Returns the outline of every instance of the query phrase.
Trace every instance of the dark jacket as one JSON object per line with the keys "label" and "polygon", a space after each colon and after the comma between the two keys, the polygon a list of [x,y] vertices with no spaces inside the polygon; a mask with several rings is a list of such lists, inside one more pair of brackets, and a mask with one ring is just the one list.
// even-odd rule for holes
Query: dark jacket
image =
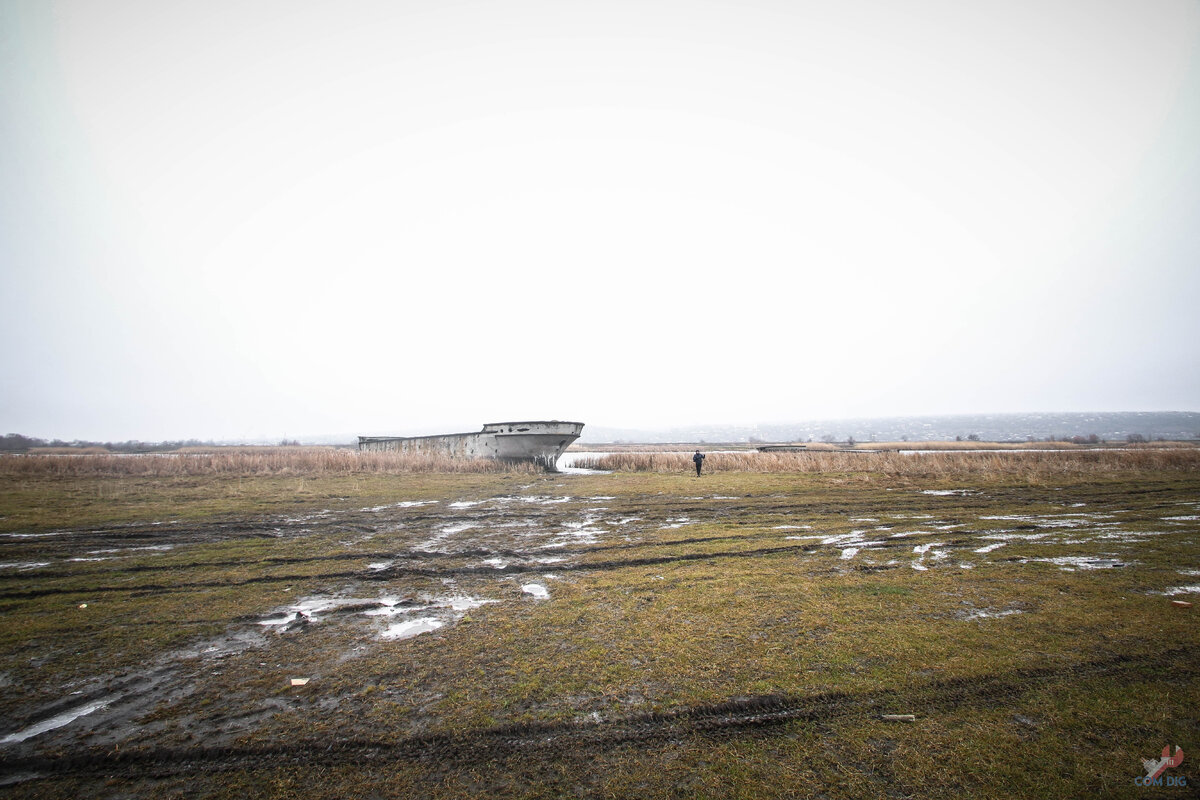
{"label": "dark jacket", "polygon": [[693,456],[693,461],[698,463],[704,460],[705,455],[697,451]]}

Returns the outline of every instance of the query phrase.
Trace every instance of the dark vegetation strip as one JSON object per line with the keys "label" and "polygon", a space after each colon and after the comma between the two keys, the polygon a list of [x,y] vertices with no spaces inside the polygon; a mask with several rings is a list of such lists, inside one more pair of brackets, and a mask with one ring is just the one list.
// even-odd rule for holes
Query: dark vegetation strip
{"label": "dark vegetation strip", "polygon": [[[172,593],[193,589],[212,588],[230,588],[264,583],[299,582],[314,580],[355,578],[366,581],[389,580],[400,576],[441,577],[455,575],[488,575],[519,574],[544,571],[546,565],[527,565],[513,564],[501,567],[485,566],[468,566],[437,568],[397,566],[368,571],[354,570],[297,574],[258,576],[239,581],[200,581],[118,586],[70,587],[50,587],[33,589],[0,591],[0,601],[57,595],[123,592],[134,594],[149,592]],[[607,571],[682,562],[775,555],[782,553],[810,553],[834,546],[815,543],[731,551],[702,552],[615,560],[582,561],[578,563],[553,565],[555,572],[592,571]],[[483,549],[448,554],[419,551],[413,554],[348,554],[336,556],[287,559],[264,559],[261,563],[302,563],[324,559],[350,560],[380,557],[395,560],[498,555],[525,557],[528,553]],[[663,542],[649,542],[574,550],[555,550],[574,555],[601,550],[667,546],[676,544],[729,539],[745,540],[757,537],[741,536],[725,536]],[[871,545],[869,551],[906,549],[914,537],[910,537]],[[101,572],[90,573],[50,574],[44,573],[14,575],[25,580],[52,577],[73,577],[107,573]],[[977,536],[964,537],[960,536],[945,541],[945,547],[968,547],[977,543]],[[204,563],[161,567],[173,570],[222,564],[227,562]],[[228,565],[244,566],[246,562],[228,562]],[[1019,561],[1022,557],[998,560]]]}
{"label": "dark vegetation strip", "polygon": [[[212,581],[178,582],[170,584],[147,584],[119,586],[70,587],[43,588],[0,592],[0,600],[40,597],[52,595],[125,592],[132,594],[147,592],[171,593],[200,588],[231,588],[263,583],[296,582],[326,579],[356,578],[362,580],[386,580],[402,575],[429,577],[440,577],[450,575],[490,575],[544,571],[546,565],[510,565],[503,567],[454,567],[443,569],[411,567],[398,567],[364,572],[360,570],[320,573],[259,576],[239,581]],[[725,558],[743,558],[792,552],[806,553],[819,549],[821,545],[809,544],[755,549],[742,551],[724,551],[708,553],[695,553],[611,561],[580,562],[573,564],[554,564],[554,572],[583,571],[606,571],[679,562]]]}
{"label": "dark vegetation strip", "polygon": [[[496,548],[474,548],[448,553],[419,550],[407,552],[390,551],[343,553],[309,556],[278,556],[266,557],[249,562],[241,559],[131,565],[118,565],[108,568],[62,571],[39,569],[35,572],[15,572],[0,575],[0,581],[63,579],[91,576],[143,572],[173,571],[202,568],[267,564],[297,564],[325,561],[348,561],[374,559],[407,560],[428,560],[432,558],[468,558],[501,556],[512,558],[528,558],[533,552]],[[718,541],[746,541],[766,536],[775,537],[765,532],[760,534],[740,534],[655,541],[642,541],[583,548],[554,548],[554,554],[579,555],[604,551],[662,547]],[[813,535],[830,535],[817,531]],[[495,568],[480,569],[485,572]]]}
{"label": "dark vegetation strip", "polygon": [[259,768],[273,758],[333,765],[399,759],[453,761],[474,765],[510,755],[572,753],[584,748],[608,748],[628,743],[672,739],[691,734],[736,736],[797,722],[813,723],[888,713],[917,713],[919,717],[963,709],[991,708],[1062,682],[1077,688],[1087,679],[1150,679],[1188,683],[1200,675],[1200,647],[1191,645],[1150,654],[1134,655],[1119,654],[1073,664],[1014,670],[1008,673],[938,679],[902,694],[891,688],[856,693],[830,692],[810,696],[772,695],[694,706],[668,712],[632,715],[595,722],[536,722],[511,724],[456,733],[431,733],[392,742],[366,739],[302,740],[279,744],[180,749],[98,750],[68,755],[0,758],[0,772],[36,774],[98,774],[135,777]]}

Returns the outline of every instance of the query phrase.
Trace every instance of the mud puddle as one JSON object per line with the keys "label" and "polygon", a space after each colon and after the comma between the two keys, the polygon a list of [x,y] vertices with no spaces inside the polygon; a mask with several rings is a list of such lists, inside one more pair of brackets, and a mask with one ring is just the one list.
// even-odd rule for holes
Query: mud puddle
{"label": "mud puddle", "polygon": [[530,595],[538,600],[544,600],[549,599],[549,591],[544,585],[536,583],[528,583],[521,586],[522,592]]}
{"label": "mud puddle", "polygon": [[985,609],[964,610],[956,613],[956,619],[967,621],[972,620],[995,619],[1013,615],[1025,613],[1024,609],[1019,609],[1013,608],[1005,609],[983,608]]}
{"label": "mud puddle", "polygon": [[1057,566],[1064,571],[1107,569],[1136,565],[1137,562],[1113,557],[1073,556],[1064,556],[1060,557],[1038,558],[1021,559],[1019,563],[1049,563]]}
{"label": "mud puddle", "polygon": [[86,716],[106,707],[112,702],[114,698],[107,698],[102,700],[93,701],[74,707],[19,731],[7,735],[0,739],[0,746],[5,745],[15,744],[67,725],[82,717]]}
{"label": "mud puddle", "polygon": [[1188,585],[1172,587],[1156,593],[1167,596],[1173,596],[1181,594],[1200,594],[1200,583],[1193,585]]}

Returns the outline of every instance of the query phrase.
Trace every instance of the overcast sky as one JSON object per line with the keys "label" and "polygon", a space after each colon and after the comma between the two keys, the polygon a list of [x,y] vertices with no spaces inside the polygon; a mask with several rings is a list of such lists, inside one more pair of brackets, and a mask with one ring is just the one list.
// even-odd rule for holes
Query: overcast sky
{"label": "overcast sky", "polygon": [[0,431],[70,439],[232,438],[470,430],[494,420],[560,418],[607,426],[760,422],[849,416],[1018,411],[1200,410],[1200,3],[1191,0],[738,2],[217,2],[0,0]]}

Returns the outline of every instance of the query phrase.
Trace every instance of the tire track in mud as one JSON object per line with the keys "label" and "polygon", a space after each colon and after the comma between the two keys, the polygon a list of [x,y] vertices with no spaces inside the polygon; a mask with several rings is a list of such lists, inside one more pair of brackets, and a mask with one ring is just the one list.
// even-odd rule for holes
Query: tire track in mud
{"label": "tire track in mud", "polygon": [[991,707],[1064,682],[1074,687],[1089,679],[1150,678],[1156,671],[1178,682],[1200,677],[1200,646],[1185,646],[1151,654],[1133,655],[1121,654],[1065,665],[1016,669],[1007,673],[934,680],[902,694],[889,688],[856,693],[834,691],[812,695],[775,695],[736,699],[722,703],[697,705],[663,713],[636,714],[593,721],[512,724],[452,733],[432,733],[393,741],[353,738],[336,741],[305,739],[277,744],[178,749],[149,748],[126,751],[94,749],[79,753],[50,756],[0,757],[0,771],[28,779],[62,775],[97,775],[132,778],[218,772],[292,763],[331,765],[380,763],[402,760],[476,765],[511,756],[553,756],[605,750],[632,743],[668,741],[691,735],[733,737],[762,734],[790,723],[818,723],[847,719],[864,719],[886,713],[916,713],[919,721],[936,713]]}
{"label": "tire track in mud", "polygon": [[[350,552],[309,556],[271,556],[255,560],[253,564],[301,564],[326,561],[351,561],[373,559],[386,559],[396,561],[427,561],[431,559],[500,557],[511,558],[528,558],[533,551],[502,548],[469,548],[450,552],[416,550],[407,552],[387,551]],[[215,567],[243,567],[248,564],[245,560],[228,559],[165,564],[114,565],[108,568],[86,569],[68,571],[40,569],[35,573],[18,573],[0,574],[0,581],[25,581],[33,574],[40,580],[51,579],[59,580],[90,576],[101,576],[119,573],[164,572]],[[641,541],[584,548],[553,547],[553,553],[571,556],[578,556],[596,552],[661,547],[722,541],[745,541],[757,538],[779,538],[771,534],[733,534],[659,541]]]}
{"label": "tire track in mud", "polygon": [[[434,578],[474,575],[506,575],[545,572],[548,564],[511,564],[502,566],[452,566],[446,567],[394,566],[378,569],[333,571],[303,574],[265,575],[234,581],[201,581],[108,586],[62,587],[0,591],[0,601],[57,595],[98,594],[126,592],[134,595],[147,592],[176,593],[198,589],[238,587],[269,583],[293,583],[315,580],[353,579],[373,582],[390,580],[404,576]],[[812,542],[804,544],[723,551],[688,553],[615,560],[583,561],[548,565],[556,573],[616,570],[685,562],[778,555],[787,553],[804,554],[815,553],[835,546]],[[516,558],[527,557],[529,552],[515,551],[472,550],[452,553],[421,551],[404,554],[348,554],[322,557],[267,559],[257,563],[303,563],[322,560],[354,560],[380,557],[395,560],[433,560],[490,555],[505,555]],[[751,538],[733,536],[729,537],[712,537],[666,542],[646,542],[575,550],[555,549],[571,555],[581,555],[600,550],[645,547],[667,547],[678,543]],[[871,551],[907,550],[915,537],[906,537],[902,540],[872,545]],[[948,547],[968,547],[975,543],[973,538],[960,537],[943,543]],[[36,577],[56,577],[65,578],[104,573],[96,572],[60,574],[38,573]],[[205,565],[164,565],[163,569],[179,570]],[[14,576],[28,581],[28,575]]]}
{"label": "tire track in mud", "polygon": [[[383,581],[405,576],[437,578],[467,575],[496,575],[544,572],[548,565],[514,565],[501,566],[466,566],[442,568],[428,567],[390,567],[381,569],[351,570],[318,573],[259,576],[233,581],[202,581],[129,585],[81,587],[53,587],[0,592],[0,601],[68,594],[100,594],[123,592],[133,595],[147,592],[176,593],[197,589],[238,587],[266,583],[294,583],[313,580],[354,579],[365,581]],[[787,553],[810,553],[826,547],[820,543],[744,550],[681,554],[618,560],[550,564],[554,572],[606,571],[683,562],[730,558],[746,558]]]}
{"label": "tire track in mud", "polygon": [[[251,562],[256,565],[302,564],[329,561],[355,561],[373,559],[385,559],[393,561],[421,561],[491,557],[528,558],[533,551],[502,548],[470,548],[448,552],[416,550],[408,552],[384,551],[343,553],[309,556],[281,556],[267,557]],[[40,569],[36,573],[14,573],[0,576],[0,581],[26,581],[33,574],[40,580],[52,579],[59,580],[93,576],[109,576],[114,574],[146,572],[168,572],[215,567],[244,567],[248,563],[243,560],[221,560],[163,564],[119,565],[108,568],[67,571]],[[703,543],[715,541],[748,541],[759,537],[751,535],[727,535],[664,541],[644,541],[584,548],[554,548],[552,553],[570,556],[580,556],[602,551],[635,549]],[[526,567],[467,567],[456,569],[483,574],[545,570],[546,564]],[[453,572],[456,568],[437,570],[438,574]],[[0,591],[0,598],[7,596]]]}

